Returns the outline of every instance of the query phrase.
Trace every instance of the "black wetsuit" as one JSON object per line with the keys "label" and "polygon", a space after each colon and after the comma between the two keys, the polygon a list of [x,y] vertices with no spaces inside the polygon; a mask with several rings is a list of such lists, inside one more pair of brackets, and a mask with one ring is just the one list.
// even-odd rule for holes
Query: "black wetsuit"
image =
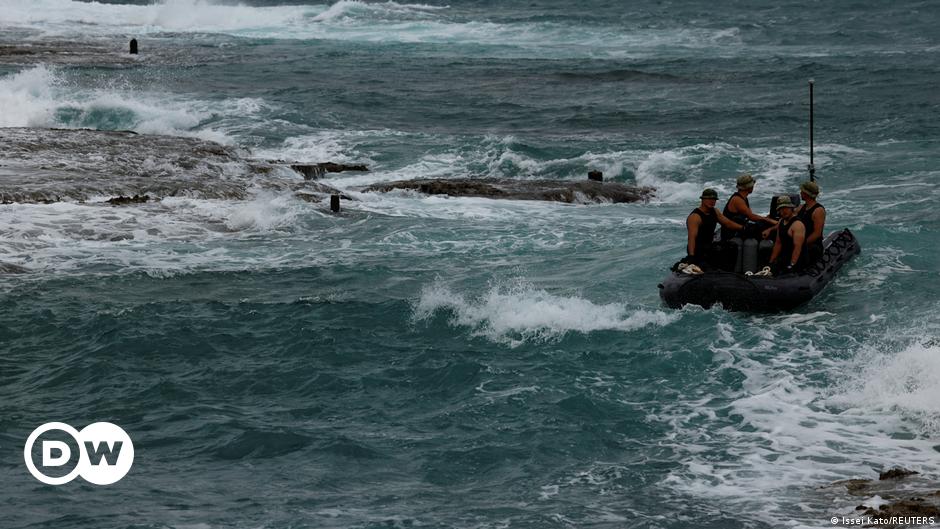
{"label": "black wetsuit", "polygon": [[[745,214],[741,213],[732,213],[728,210],[731,202],[735,196],[741,197],[749,208],[749,200],[739,192],[735,192],[726,204],[723,210],[723,215],[733,221],[743,226],[746,226],[749,220]],[[724,241],[728,240],[736,236],[745,236],[743,231],[736,231],[722,226],[721,231],[721,240]]]}
{"label": "black wetsuit", "polygon": [[[807,238],[812,234],[815,225],[812,217],[815,210],[820,209],[826,210],[821,204],[817,203],[808,209],[804,206],[797,216],[804,224]],[[805,246],[806,262],[810,264],[818,260],[822,255],[824,250],[822,240],[822,235],[819,240]]]}
{"label": "black wetsuit", "polygon": [[688,256],[687,260],[700,266],[704,265],[711,259],[713,252],[713,245],[715,230],[718,223],[718,217],[716,212],[712,210],[711,214],[707,214],[696,208],[690,213],[689,218],[693,215],[698,215],[701,220],[695,241],[695,254],[692,254],[687,247]]}
{"label": "black wetsuit", "polygon": [[[798,221],[802,222],[798,216],[794,216],[788,221],[780,220],[777,227],[777,237],[781,244],[781,249],[780,253],[777,257],[777,265],[778,272],[784,270],[790,265],[794,247],[794,242],[792,237],[789,233],[791,226]],[[804,247],[797,262],[793,267],[792,272],[798,272],[802,270],[806,261],[806,250]]]}

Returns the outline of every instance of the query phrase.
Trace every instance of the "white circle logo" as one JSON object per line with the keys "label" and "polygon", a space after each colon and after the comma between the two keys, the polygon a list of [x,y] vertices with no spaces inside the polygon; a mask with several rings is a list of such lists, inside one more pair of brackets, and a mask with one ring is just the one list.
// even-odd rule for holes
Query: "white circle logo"
{"label": "white circle logo", "polygon": [[[129,472],[134,460],[134,449],[132,441],[126,432],[118,426],[107,422],[98,422],[87,426],[79,432],[67,424],[59,422],[49,422],[35,429],[28,438],[24,447],[24,459],[28,470],[37,480],[50,485],[61,485],[69,482],[80,476],[90,483],[98,485],[109,485],[117,482]],[[45,433],[56,430],[69,434],[78,446],[79,458],[76,467],[63,476],[51,476],[42,472],[35,463],[32,451],[37,440]],[[72,451],[68,443],[57,440],[43,440],[41,444],[41,464],[43,468],[61,468],[68,464],[71,459]]]}

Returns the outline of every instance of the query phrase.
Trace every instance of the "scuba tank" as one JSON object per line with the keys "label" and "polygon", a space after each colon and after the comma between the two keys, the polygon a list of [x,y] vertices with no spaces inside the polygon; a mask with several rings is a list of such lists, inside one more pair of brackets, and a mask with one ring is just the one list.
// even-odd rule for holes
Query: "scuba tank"
{"label": "scuba tank", "polygon": [[757,271],[758,259],[758,240],[753,238],[748,238],[743,241],[740,253],[739,262],[741,266],[741,271],[737,273],[744,273],[749,272],[754,273]]}

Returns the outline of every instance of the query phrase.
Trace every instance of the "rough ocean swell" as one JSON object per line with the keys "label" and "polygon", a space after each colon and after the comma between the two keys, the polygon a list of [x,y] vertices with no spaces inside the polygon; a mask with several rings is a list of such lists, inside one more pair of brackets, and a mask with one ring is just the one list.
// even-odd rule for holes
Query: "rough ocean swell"
{"label": "rough ocean swell", "polygon": [[[929,500],[940,487],[940,292],[938,182],[940,11],[930,2],[777,3],[492,1],[406,2],[202,1],[104,2],[0,0],[0,191],[0,328],[0,505],[8,528],[310,528],[831,527],[831,516],[855,516],[858,504],[877,507],[908,490]],[[796,188],[808,164],[806,80],[816,81],[816,164],[830,228],[850,227],[864,250],[815,300],[791,314],[761,315],[661,306],[655,286],[685,250],[684,219],[706,185],[728,198],[738,173],[752,172],[758,183],[751,201],[762,214],[772,195]],[[53,420],[80,426],[105,420],[121,425],[135,442],[136,458],[130,474],[114,486],[42,486],[23,466],[23,443],[33,428]],[[650,202],[579,204],[363,191],[373,185],[415,178],[583,181],[590,169],[619,184],[657,188]],[[293,162],[367,164],[369,172],[329,173],[315,183],[284,167]],[[873,479],[894,465],[921,473],[895,487],[832,485],[844,479]],[[303,193],[321,185],[345,196],[338,215]],[[107,199],[140,192],[154,200],[118,206]],[[140,55],[125,53],[131,37],[140,40]]]}

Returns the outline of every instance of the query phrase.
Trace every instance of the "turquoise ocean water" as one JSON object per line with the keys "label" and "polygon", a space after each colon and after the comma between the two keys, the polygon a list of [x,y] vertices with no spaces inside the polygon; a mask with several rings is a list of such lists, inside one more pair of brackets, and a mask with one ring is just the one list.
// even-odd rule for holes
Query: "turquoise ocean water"
{"label": "turquoise ocean water", "polygon": [[[836,497],[818,486],[900,465],[935,477],[940,469],[940,328],[938,140],[940,133],[940,8],[933,2],[475,1],[291,3],[176,0],[141,5],[0,0],[0,45],[29,42],[112,47],[120,55],[131,36],[140,39],[142,54],[132,62],[7,61],[0,65],[0,127],[91,128],[196,137],[239,147],[260,159],[368,163],[371,173],[331,175],[327,183],[350,191],[342,216],[260,185],[246,200],[174,198],[126,209],[75,203],[0,206],[0,262],[28,267],[31,273],[0,276],[0,526],[14,528],[309,528],[830,527],[830,516],[851,512],[859,499]],[[763,211],[772,194],[793,190],[806,175],[809,78],[816,80],[816,161],[830,228],[850,227],[864,250],[818,298],[790,315],[752,315],[660,305],[656,285],[684,251],[684,220],[705,185],[728,197],[738,172],[752,172],[759,181],[752,201]],[[114,486],[44,486],[28,475],[22,460],[23,443],[34,427],[52,420],[82,426],[102,419],[121,425],[135,441],[136,461],[129,475]],[[418,177],[583,178],[591,168],[616,181],[658,188],[650,204],[580,205],[355,192],[363,184]]]}

